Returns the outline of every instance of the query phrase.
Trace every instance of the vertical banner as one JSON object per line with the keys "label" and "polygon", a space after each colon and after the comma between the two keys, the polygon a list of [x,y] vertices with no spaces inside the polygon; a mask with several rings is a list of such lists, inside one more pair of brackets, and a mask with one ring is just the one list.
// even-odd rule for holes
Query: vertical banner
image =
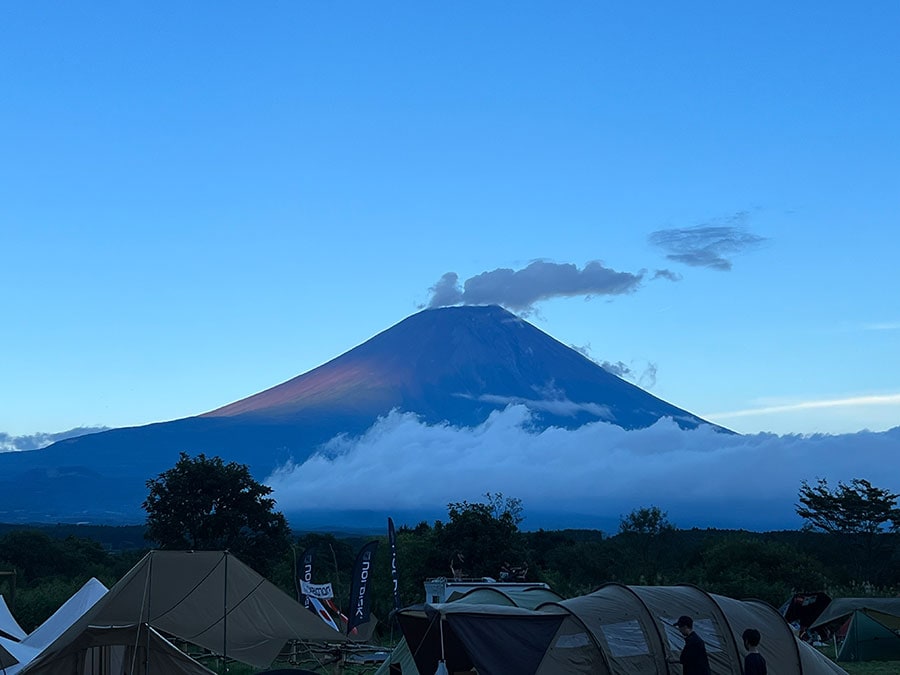
{"label": "vertical banner", "polygon": [[378,544],[378,540],[374,540],[363,546],[356,558],[351,581],[349,618],[347,628],[347,635],[351,634],[357,626],[368,622],[370,618],[371,598],[370,584],[373,568],[373,561]]}
{"label": "vertical banner", "polygon": [[391,559],[391,575],[393,587],[393,605],[395,611],[399,611],[402,605],[401,604],[399,590],[399,576],[397,566],[397,559],[396,536],[393,520],[389,516],[388,521],[388,536]]}
{"label": "vertical banner", "polygon": [[299,601],[308,609],[313,613],[317,613],[317,611],[310,601],[309,597],[302,591],[304,583],[311,584],[313,575],[313,567],[315,556],[315,547],[312,546],[307,548],[298,564],[297,575],[299,583],[297,587],[301,589],[299,592]]}

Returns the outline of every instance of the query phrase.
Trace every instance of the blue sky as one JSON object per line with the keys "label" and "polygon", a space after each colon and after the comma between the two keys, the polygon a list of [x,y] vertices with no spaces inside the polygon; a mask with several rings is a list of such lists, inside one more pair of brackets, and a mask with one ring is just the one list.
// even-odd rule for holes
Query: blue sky
{"label": "blue sky", "polygon": [[893,2],[699,3],[621,5],[594,3],[15,3],[0,6],[0,309],[7,323],[0,335],[0,432],[13,436],[54,433],[85,425],[130,426],[202,413],[276,384],[329,360],[430,303],[434,286],[449,272],[463,282],[498,269],[527,270],[535,261],[582,274],[592,263],[638,279],[625,293],[562,292],[540,273],[526,280],[539,299],[519,309],[540,329],[612,365],[659,397],[740,432],[844,434],[900,426],[900,302],[897,298],[900,196],[900,6]]}

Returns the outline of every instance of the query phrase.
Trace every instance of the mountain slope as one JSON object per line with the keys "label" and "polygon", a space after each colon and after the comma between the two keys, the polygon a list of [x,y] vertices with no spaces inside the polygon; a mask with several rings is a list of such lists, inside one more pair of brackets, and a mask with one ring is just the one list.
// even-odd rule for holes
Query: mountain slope
{"label": "mountain slope", "polygon": [[598,419],[630,429],[649,426],[662,417],[671,417],[685,429],[704,424],[704,420],[659,399],[616,376],[516,316],[496,306],[444,308],[419,312],[326,364],[262,392],[197,417],[139,427],[111,430],[58,442],[44,450],[0,455],[0,520],[44,519],[67,520],[77,511],[77,519],[134,520],[146,492],[143,482],[173,465],[180,451],[211,454],[248,465],[259,479],[287,460],[302,461],[337,433],[359,434],[392,409],[413,412],[429,423],[446,422],[462,426],[481,424],[492,412],[517,402],[532,409],[537,427],[562,426],[573,428]]}

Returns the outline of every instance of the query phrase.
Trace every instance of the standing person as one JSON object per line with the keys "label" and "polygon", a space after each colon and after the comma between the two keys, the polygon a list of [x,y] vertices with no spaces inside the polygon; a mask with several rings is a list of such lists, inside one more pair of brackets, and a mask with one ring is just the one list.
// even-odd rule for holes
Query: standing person
{"label": "standing person", "polygon": [[767,675],[767,667],[765,659],[758,649],[761,637],[760,632],[752,628],[748,628],[743,632],[742,637],[744,646],[747,651],[744,662],[744,675]]}
{"label": "standing person", "polygon": [[679,660],[683,668],[683,675],[710,675],[710,668],[705,644],[703,640],[693,629],[693,621],[690,616],[682,615],[674,624],[684,638],[684,647],[681,653]]}

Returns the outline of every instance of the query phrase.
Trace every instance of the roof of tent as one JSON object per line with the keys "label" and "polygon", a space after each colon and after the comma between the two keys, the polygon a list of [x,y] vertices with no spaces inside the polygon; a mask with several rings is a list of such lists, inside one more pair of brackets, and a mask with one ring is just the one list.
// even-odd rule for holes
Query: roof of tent
{"label": "roof of tent", "polygon": [[51,653],[61,652],[92,627],[149,625],[156,629],[212,651],[257,667],[266,667],[272,662],[287,641],[293,639],[329,642],[343,642],[347,639],[227,551],[151,551],[140,561],[92,608],[46,650]]}
{"label": "roof of tent", "polygon": [[91,608],[106,594],[108,589],[99,581],[95,578],[91,578],[46,620],[22,641],[26,645],[42,650],[51,644]]}
{"label": "roof of tent", "polygon": [[19,641],[26,636],[25,632],[19,625],[11,613],[5,601],[4,595],[0,594],[0,637],[6,637],[6,638]]}
{"label": "roof of tent", "polygon": [[810,629],[814,629],[832,622],[849,617],[854,611],[864,609],[872,610],[900,618],[900,598],[838,598],[833,600],[816,620]]}
{"label": "roof of tent", "polygon": [[452,594],[448,602],[460,602],[470,604],[483,604],[506,605],[533,609],[539,605],[544,603],[564,600],[561,596],[546,588],[535,588],[510,590],[493,587],[486,587],[482,588],[476,588],[460,595]]}

